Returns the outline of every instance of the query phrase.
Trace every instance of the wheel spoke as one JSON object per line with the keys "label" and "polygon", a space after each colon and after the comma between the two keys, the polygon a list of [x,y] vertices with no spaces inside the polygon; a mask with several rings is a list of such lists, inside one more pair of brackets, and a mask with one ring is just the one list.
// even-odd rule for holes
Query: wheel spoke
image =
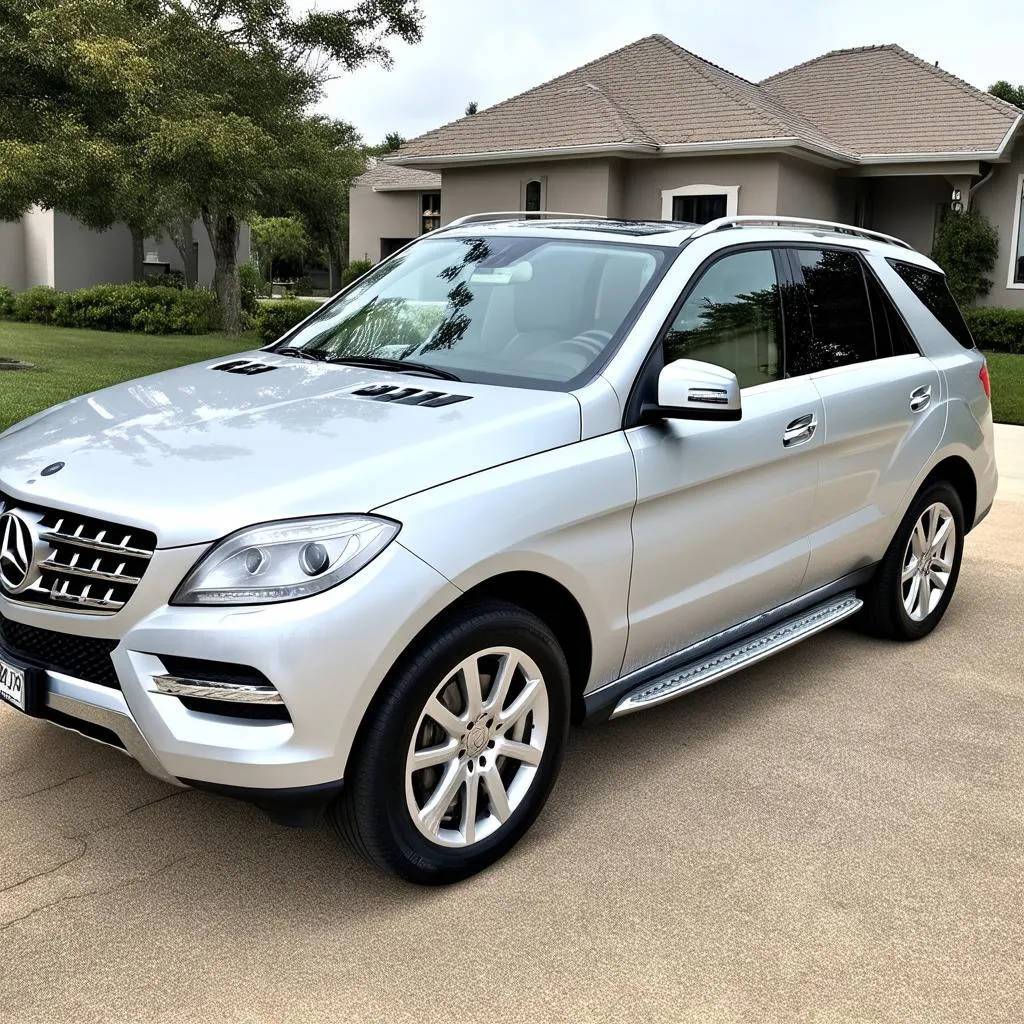
{"label": "wheel spoke", "polygon": [[533,706],[542,685],[540,679],[528,679],[513,703],[502,713],[500,719],[507,730],[511,730],[525,715]]}
{"label": "wheel spoke", "polygon": [[452,761],[448,767],[430,798],[420,811],[420,819],[423,824],[432,834],[436,835],[439,828],[440,822],[459,789],[463,785],[467,773],[464,766],[457,761]]}
{"label": "wheel spoke", "polygon": [[944,591],[948,583],[949,573],[937,572],[933,566],[928,575],[929,582],[933,588],[940,591]]}
{"label": "wheel spoke", "polygon": [[445,763],[455,758],[459,747],[458,741],[453,738],[446,743],[421,749],[414,752],[413,757],[413,770],[420,770]]}
{"label": "wheel spoke", "polygon": [[478,660],[474,657],[465,661],[462,666],[462,674],[465,686],[467,703],[467,716],[470,722],[479,717],[483,709],[482,687],[479,672]]}
{"label": "wheel spoke", "polygon": [[466,774],[466,790],[461,827],[464,841],[467,845],[476,841],[476,822],[480,774]]}
{"label": "wheel spoke", "polygon": [[925,514],[928,520],[927,533],[927,543],[929,548],[933,546],[940,516],[939,510],[936,506],[932,506]]}
{"label": "wheel spoke", "polygon": [[507,820],[511,812],[504,784],[496,767],[492,764],[483,772],[483,779],[487,792],[492,813],[503,823]]}
{"label": "wheel spoke", "polygon": [[905,599],[905,607],[912,618],[915,617],[915,612],[921,584],[921,576],[915,573],[912,579],[909,591]]}
{"label": "wheel spoke", "polygon": [[920,559],[913,556],[908,565],[904,568],[901,579],[901,582],[905,583],[912,579],[916,575],[920,563]]}
{"label": "wheel spoke", "polygon": [[425,714],[438,725],[451,737],[455,739],[461,738],[465,731],[465,723],[439,700],[435,694],[428,702],[425,709]]}
{"label": "wheel spoke", "polygon": [[542,751],[528,744],[505,738],[501,738],[496,741],[494,755],[508,757],[534,767],[540,763],[542,756]]}
{"label": "wheel spoke", "polygon": [[952,569],[952,563],[951,559],[944,558],[937,555],[932,560],[932,568],[944,573],[951,573]]}
{"label": "wheel spoke", "polygon": [[[936,530],[931,541],[931,548],[933,552],[939,551],[949,537],[953,527],[953,521],[951,517],[943,520]],[[939,514],[936,510],[935,519],[939,520]]]}
{"label": "wheel spoke", "polygon": [[508,693],[518,662],[511,654],[507,654],[502,657],[501,664],[491,689],[486,705],[487,711],[500,713]]}
{"label": "wheel spoke", "polygon": [[929,582],[927,576],[922,576],[918,596],[917,617],[919,620],[923,620],[928,615],[931,601],[931,587]]}
{"label": "wheel spoke", "polygon": [[918,522],[912,534],[912,545],[914,555],[919,558],[923,556],[927,550],[928,544],[927,537],[925,531],[923,517]]}

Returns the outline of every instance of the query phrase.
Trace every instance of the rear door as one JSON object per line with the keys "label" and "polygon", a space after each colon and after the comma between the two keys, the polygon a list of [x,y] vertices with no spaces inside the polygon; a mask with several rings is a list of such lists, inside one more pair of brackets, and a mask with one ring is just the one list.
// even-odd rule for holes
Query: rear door
{"label": "rear door", "polygon": [[803,590],[811,590],[881,558],[897,526],[895,519],[906,493],[941,440],[946,416],[938,370],[919,350],[895,306],[864,259],[853,249],[789,247],[788,254],[795,282],[794,315],[787,319],[787,376],[809,375],[824,404],[824,433],[819,480],[810,533],[811,553]]}

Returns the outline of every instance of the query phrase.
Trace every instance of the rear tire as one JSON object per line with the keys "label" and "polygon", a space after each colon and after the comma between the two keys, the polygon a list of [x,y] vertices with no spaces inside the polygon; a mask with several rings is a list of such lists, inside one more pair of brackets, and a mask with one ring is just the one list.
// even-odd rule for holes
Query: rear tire
{"label": "rear tire", "polygon": [[372,862],[412,882],[442,885],[464,879],[490,865],[514,846],[540,813],[560,769],[569,722],[569,671],[556,638],[541,620],[512,604],[487,600],[443,624],[405,659],[385,684],[381,698],[368,714],[352,757],[342,793],[327,814],[341,835]]}
{"label": "rear tire", "polygon": [[873,579],[862,594],[865,604],[863,622],[868,632],[880,637],[905,641],[921,639],[932,631],[942,618],[955,590],[962,558],[965,532],[962,504],[956,490],[946,481],[937,481],[924,488],[914,500],[895,535]]}

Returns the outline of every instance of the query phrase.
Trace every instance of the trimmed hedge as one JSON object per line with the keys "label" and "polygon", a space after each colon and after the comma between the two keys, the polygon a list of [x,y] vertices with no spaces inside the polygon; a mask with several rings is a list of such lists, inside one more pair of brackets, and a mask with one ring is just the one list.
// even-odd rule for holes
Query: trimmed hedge
{"label": "trimmed hedge", "polygon": [[322,307],[322,303],[309,300],[272,300],[259,303],[259,308],[254,318],[254,326],[262,344],[269,344],[275,341],[297,324]]}
{"label": "trimmed hedge", "polygon": [[964,316],[978,349],[1020,354],[1024,354],[1024,309],[993,307],[971,307],[963,309]]}
{"label": "trimmed hedge", "polygon": [[221,313],[215,296],[211,291],[199,289],[183,290],[175,288],[134,283],[121,285],[102,285],[70,292],[60,292],[45,286],[34,287],[10,297],[0,293],[0,316],[19,321],[112,331],[132,331],[153,334],[206,334],[221,327]]}

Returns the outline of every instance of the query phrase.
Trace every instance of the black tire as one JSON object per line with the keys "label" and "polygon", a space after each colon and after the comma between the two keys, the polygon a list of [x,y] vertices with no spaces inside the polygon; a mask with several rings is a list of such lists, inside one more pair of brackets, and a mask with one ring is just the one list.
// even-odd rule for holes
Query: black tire
{"label": "black tire", "polygon": [[[936,481],[923,488],[909,508],[886,553],[873,579],[861,594],[865,603],[863,623],[867,631],[879,637],[904,641],[918,640],[929,634],[942,618],[955,590],[962,560],[965,531],[962,503],[955,489],[946,481]],[[952,514],[956,531],[955,548],[947,584],[935,608],[921,620],[912,619],[904,604],[902,575],[911,535],[923,513],[938,501],[944,504]]]}
{"label": "black tire", "polygon": [[[567,663],[555,636],[541,620],[515,605],[488,599],[441,623],[433,634],[406,655],[386,681],[361,728],[341,794],[327,813],[340,834],[373,863],[410,881],[422,884],[447,884],[467,878],[490,865],[512,848],[539,815],[560,770],[569,723],[570,688]],[[548,702],[547,736],[539,765],[520,803],[496,831],[469,846],[449,847],[430,841],[414,823],[406,798],[406,758],[428,699],[454,668],[477,652],[500,646],[516,648],[532,659],[543,676]]]}

